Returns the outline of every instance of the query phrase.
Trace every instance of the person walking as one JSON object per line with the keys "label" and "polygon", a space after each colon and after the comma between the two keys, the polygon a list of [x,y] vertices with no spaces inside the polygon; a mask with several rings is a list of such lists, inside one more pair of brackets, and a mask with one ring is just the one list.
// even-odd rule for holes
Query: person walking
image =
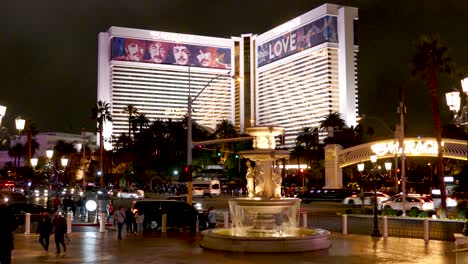
{"label": "person walking", "polygon": [[137,234],[143,235],[143,227],[144,217],[144,213],[142,212],[137,211],[135,215],[136,217],[137,230],[136,228]]}
{"label": "person walking", "polygon": [[41,214],[41,219],[39,223],[38,222],[37,232],[35,232],[39,234],[39,242],[45,251],[45,253],[47,253],[49,248],[49,244],[50,236],[51,233],[53,228],[51,219],[48,213],[46,212],[45,212]]}
{"label": "person walking", "polygon": [[110,217],[114,215],[114,211],[113,202],[111,199],[106,207],[107,215],[107,223],[109,223]]}
{"label": "person walking", "polygon": [[125,222],[125,211],[123,207],[121,206],[119,206],[119,210],[117,210],[114,214],[114,221],[116,221],[118,226],[118,240],[120,240],[122,239],[121,236],[123,225]]}
{"label": "person walking", "polygon": [[209,228],[212,229],[216,227],[216,212],[213,206],[211,206],[208,211],[208,216]]}
{"label": "person walking", "polygon": [[131,208],[127,208],[125,211],[125,219],[127,234],[128,235],[132,233],[133,233],[134,215],[132,211],[131,212]]}
{"label": "person walking", "polygon": [[4,205],[0,205],[0,259],[0,263],[5,264],[11,264],[11,259],[12,251],[14,248],[14,236],[13,232],[15,231],[17,227],[16,218],[10,209]]}
{"label": "person walking", "polygon": [[60,255],[61,251],[60,245],[62,245],[64,254],[65,254],[66,250],[65,238],[65,234],[67,230],[67,226],[65,218],[59,213],[61,212],[56,212],[55,215],[53,222],[53,230],[56,247],[57,251],[57,255]]}

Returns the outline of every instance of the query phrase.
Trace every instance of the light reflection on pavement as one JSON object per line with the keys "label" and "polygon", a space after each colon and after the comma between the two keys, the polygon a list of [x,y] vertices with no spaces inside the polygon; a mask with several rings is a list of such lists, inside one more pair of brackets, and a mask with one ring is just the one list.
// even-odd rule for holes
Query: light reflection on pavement
{"label": "light reflection on pavement", "polygon": [[158,263],[189,263],[200,264],[223,263],[229,264],[250,263],[268,264],[275,263],[384,263],[410,263],[414,264],[425,263],[468,263],[468,252],[454,252],[454,242],[440,241],[431,241],[426,246],[423,239],[390,238],[386,239],[376,239],[369,236],[332,234],[331,239],[331,248],[314,252],[287,254],[278,253],[274,254],[235,253],[206,250],[199,247],[200,234],[194,235],[188,233],[170,232],[165,234],[157,233],[151,236],[142,237],[133,235],[127,236],[124,231],[122,240],[117,240],[117,231],[109,230],[104,233],[99,233],[97,228],[88,232],[72,233],[71,237],[72,241],[65,256],[56,256],[53,235],[51,239],[51,246],[47,255],[42,252],[41,247],[37,241],[37,235],[16,235],[13,263]]}

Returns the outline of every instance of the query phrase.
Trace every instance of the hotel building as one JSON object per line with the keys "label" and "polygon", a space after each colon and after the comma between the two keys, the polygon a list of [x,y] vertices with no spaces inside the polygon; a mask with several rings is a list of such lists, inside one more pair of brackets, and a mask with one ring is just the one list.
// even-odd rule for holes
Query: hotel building
{"label": "hotel building", "polygon": [[110,103],[113,120],[105,129],[104,136],[118,136],[128,131],[128,117],[123,111],[125,106],[132,104],[149,119],[179,120],[186,115],[188,95],[199,95],[193,103],[193,120],[199,124],[212,129],[223,119],[231,120],[242,134],[249,125],[277,125],[285,128],[285,145],[292,147],[299,132],[305,127],[318,127],[321,120],[330,113],[340,112],[348,126],[355,125],[358,112],[357,85],[357,55],[356,22],[358,15],[357,8],[325,4],[262,34],[243,34],[238,37],[220,38],[116,27],[112,27],[106,32],[99,34],[98,82],[98,99]]}

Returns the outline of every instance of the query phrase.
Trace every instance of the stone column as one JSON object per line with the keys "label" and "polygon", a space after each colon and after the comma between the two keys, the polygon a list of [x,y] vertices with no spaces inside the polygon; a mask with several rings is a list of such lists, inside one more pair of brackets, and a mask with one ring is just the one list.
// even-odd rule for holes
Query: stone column
{"label": "stone column", "polygon": [[342,149],[341,145],[335,144],[330,144],[325,146],[325,184],[324,188],[343,188],[342,170],[339,166],[338,157],[339,153]]}

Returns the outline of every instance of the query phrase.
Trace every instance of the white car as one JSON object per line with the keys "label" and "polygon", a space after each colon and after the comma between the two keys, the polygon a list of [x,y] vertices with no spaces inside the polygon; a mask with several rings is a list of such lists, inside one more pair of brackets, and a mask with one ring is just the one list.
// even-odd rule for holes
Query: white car
{"label": "white car", "polygon": [[[414,209],[416,209],[420,211],[427,211],[434,210],[434,204],[433,202],[430,198],[426,197],[419,197],[415,195],[410,195],[406,197],[405,210],[406,211]],[[403,209],[403,197],[400,195],[396,195],[381,204],[381,209],[389,208],[398,211],[402,211]]]}
{"label": "white car", "polygon": [[117,193],[117,197],[120,198],[138,199],[143,199],[144,197],[144,191],[139,189],[133,190],[127,189],[123,189]]}
{"label": "white car", "polygon": [[[372,201],[374,196],[374,192],[365,192],[358,194],[354,194],[350,196],[345,198],[342,203],[346,205],[372,205]],[[390,198],[390,196],[386,194],[381,192],[377,192],[377,198],[378,204],[380,204]]]}

